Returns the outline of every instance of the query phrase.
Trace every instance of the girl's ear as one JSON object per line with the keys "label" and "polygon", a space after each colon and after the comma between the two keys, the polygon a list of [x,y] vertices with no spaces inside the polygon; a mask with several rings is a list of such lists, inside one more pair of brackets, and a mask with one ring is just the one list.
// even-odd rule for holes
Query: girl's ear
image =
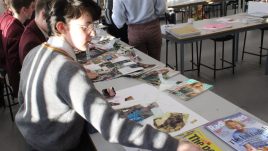
{"label": "girl's ear", "polygon": [[56,27],[57,31],[61,34],[65,34],[67,32],[68,28],[66,24],[61,21],[56,23]]}

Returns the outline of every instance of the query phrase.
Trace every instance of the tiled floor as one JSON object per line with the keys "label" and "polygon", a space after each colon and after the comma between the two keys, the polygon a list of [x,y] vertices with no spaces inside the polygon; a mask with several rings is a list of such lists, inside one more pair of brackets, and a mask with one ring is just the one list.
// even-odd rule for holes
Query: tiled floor
{"label": "tiled floor", "polygon": [[[239,60],[236,67],[235,74],[236,75],[232,75],[231,70],[222,71],[218,71],[216,80],[213,80],[213,75],[212,71],[201,67],[201,76],[197,77],[196,71],[190,72],[186,72],[185,75],[190,78],[194,78],[214,85],[212,91],[225,98],[231,102],[237,105],[260,118],[268,123],[268,109],[267,111],[268,103],[268,76],[264,76],[264,65],[258,65],[258,58],[254,56],[248,55],[245,56],[245,60],[241,62],[241,55],[243,36],[243,32],[240,37],[240,47]],[[1,151],[22,151],[26,150],[25,143],[21,135],[18,131],[16,127],[15,123],[11,122],[8,109],[0,108],[0,145]],[[260,42],[260,33],[259,29],[254,31],[248,32],[248,40],[246,49],[257,52]],[[211,64],[212,60],[213,50],[213,44],[211,40],[207,40],[203,42],[203,60],[206,60],[206,63]],[[174,45],[171,45],[169,53],[169,62],[174,65],[175,64],[174,55]],[[189,54],[186,50],[186,55],[185,63],[187,68],[190,68],[190,51]],[[165,41],[163,41],[162,57],[161,61],[165,63]],[[231,44],[230,42],[226,44],[226,55],[230,54]],[[267,48],[268,33],[266,33],[265,43]],[[185,50],[190,49],[189,45],[187,45]],[[219,52],[218,56],[220,56],[220,50]],[[15,107],[13,111],[16,111]]]}

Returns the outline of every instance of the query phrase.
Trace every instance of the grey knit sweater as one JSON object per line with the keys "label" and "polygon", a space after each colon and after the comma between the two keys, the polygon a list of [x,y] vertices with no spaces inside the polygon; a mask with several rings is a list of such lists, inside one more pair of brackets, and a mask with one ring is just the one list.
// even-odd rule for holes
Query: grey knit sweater
{"label": "grey knit sweater", "polygon": [[25,58],[21,72],[21,77],[19,94],[18,99],[22,105],[16,115],[16,123],[20,131],[28,143],[35,148],[41,151],[63,151],[68,150],[74,147],[79,143],[79,139],[81,135],[85,121],[90,122],[102,135],[107,141],[114,143],[119,143],[123,145],[137,147],[154,150],[175,151],[178,145],[178,141],[166,134],[158,131],[148,125],[143,126],[123,118],[120,118],[118,113],[112,109],[98,92],[86,74],[82,66],[74,61],[76,59],[72,49],[63,38],[57,37],[53,37],[48,40],[48,45],[64,50],[65,54],[54,50],[54,49],[43,44],[33,49]]}

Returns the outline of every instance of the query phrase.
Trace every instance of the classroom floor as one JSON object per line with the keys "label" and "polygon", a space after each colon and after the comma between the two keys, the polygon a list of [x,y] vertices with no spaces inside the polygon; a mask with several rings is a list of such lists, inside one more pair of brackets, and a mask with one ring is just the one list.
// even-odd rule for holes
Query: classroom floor
{"label": "classroom floor", "polygon": [[[224,71],[218,71],[217,74],[216,80],[213,80],[213,74],[212,70],[207,69],[203,67],[201,69],[201,76],[199,77],[197,76],[197,72],[195,71],[186,72],[185,74],[188,78],[192,78],[215,85],[212,91],[228,100],[236,105],[253,114],[263,120],[268,122],[268,112],[267,108],[268,104],[268,74],[266,77],[264,74],[264,70],[265,58],[263,58],[263,64],[259,66],[258,57],[250,55],[245,55],[244,61],[241,61],[241,57],[242,47],[244,37],[244,33],[241,33],[240,37],[239,52],[239,59],[236,65],[235,71],[235,75],[233,75],[231,69],[228,69]],[[26,149],[25,143],[15,124],[11,121],[8,108],[0,108],[0,145],[2,151],[25,151]],[[249,31],[247,41],[246,50],[257,52],[259,51],[260,39],[260,30]],[[204,40],[203,43],[202,60],[206,60],[202,63],[206,63],[212,65],[213,51],[213,42],[210,40]],[[170,44],[169,55],[169,61],[171,65],[175,66],[174,49],[174,44]],[[186,56],[185,61],[186,68],[190,68],[191,66],[190,60],[191,56],[190,52],[185,51]],[[163,40],[161,61],[165,64],[165,41]],[[231,51],[231,42],[227,42],[225,50],[226,56],[230,55]],[[268,40],[268,33],[265,34],[264,46],[268,47],[268,43],[265,42]],[[186,45],[185,50],[190,50],[190,45]],[[221,50],[221,44],[219,44],[218,50]],[[17,112],[17,107],[14,107],[14,112]],[[218,58],[221,51],[218,51]]]}

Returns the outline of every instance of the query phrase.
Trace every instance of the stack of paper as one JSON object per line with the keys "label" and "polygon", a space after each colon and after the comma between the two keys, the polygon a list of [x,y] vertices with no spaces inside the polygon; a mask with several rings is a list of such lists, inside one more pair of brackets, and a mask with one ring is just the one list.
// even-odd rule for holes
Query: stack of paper
{"label": "stack of paper", "polygon": [[201,31],[200,31],[191,25],[188,24],[183,26],[178,27],[178,25],[176,28],[176,26],[169,29],[166,31],[168,32],[174,36],[179,38],[188,37],[196,35],[200,35],[201,33]]}

